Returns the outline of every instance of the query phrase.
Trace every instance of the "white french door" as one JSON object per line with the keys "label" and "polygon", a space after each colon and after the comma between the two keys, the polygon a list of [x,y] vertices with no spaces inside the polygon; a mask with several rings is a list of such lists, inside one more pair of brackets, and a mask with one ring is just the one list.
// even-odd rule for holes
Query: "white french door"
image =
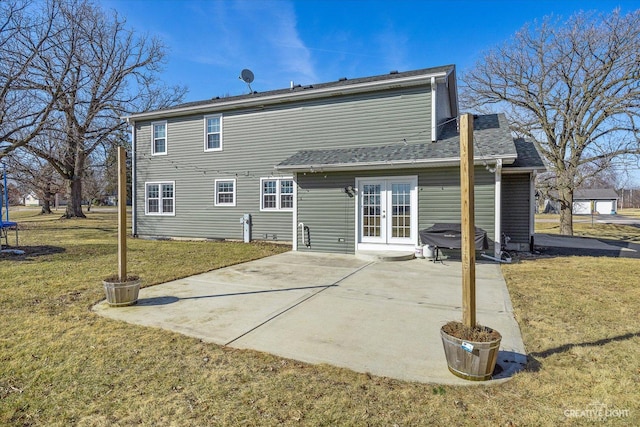
{"label": "white french door", "polygon": [[385,249],[404,249],[417,243],[417,177],[390,177],[389,178],[357,179],[358,189],[358,249],[364,250]]}

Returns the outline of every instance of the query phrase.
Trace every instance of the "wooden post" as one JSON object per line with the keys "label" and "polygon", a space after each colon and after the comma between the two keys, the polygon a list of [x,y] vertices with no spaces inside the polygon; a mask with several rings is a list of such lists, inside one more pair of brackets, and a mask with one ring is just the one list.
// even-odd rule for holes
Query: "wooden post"
{"label": "wooden post", "polygon": [[465,114],[460,117],[460,150],[461,162],[460,167],[461,189],[461,235],[462,243],[461,247],[462,263],[462,292],[463,324],[469,327],[476,327],[475,251],[475,231],[474,208],[474,165],[473,142],[473,115]]}
{"label": "wooden post", "polygon": [[120,282],[125,282],[127,279],[127,269],[126,260],[127,256],[126,251],[126,233],[127,229],[126,218],[126,202],[127,198],[126,185],[126,152],[124,147],[120,146],[118,149],[118,273]]}

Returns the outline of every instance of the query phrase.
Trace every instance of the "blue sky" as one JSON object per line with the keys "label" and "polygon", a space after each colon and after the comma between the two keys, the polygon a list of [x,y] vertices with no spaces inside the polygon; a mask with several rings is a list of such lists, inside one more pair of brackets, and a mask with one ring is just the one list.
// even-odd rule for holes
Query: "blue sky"
{"label": "blue sky", "polygon": [[253,90],[263,91],[288,87],[291,80],[301,85],[333,81],[342,77],[353,78],[451,64],[456,64],[459,73],[472,66],[483,51],[506,40],[525,24],[552,14],[566,17],[579,10],[597,10],[608,12],[619,6],[624,12],[640,8],[640,0],[597,1],[581,0],[486,1],[444,0],[426,1],[300,0],[101,0],[103,7],[116,10],[127,19],[128,26],[139,32],[160,37],[169,50],[162,78],[166,83],[185,85],[190,89],[185,101],[203,100],[212,97],[247,93],[248,87],[238,77],[242,69],[247,68],[253,71],[255,79],[251,86]]}
{"label": "blue sky", "polygon": [[[472,67],[485,51],[507,40],[524,25],[551,15],[566,18],[579,10],[609,12],[619,7],[623,13],[640,8],[640,0],[474,0],[390,0],[384,1],[344,0],[97,0],[105,9],[114,9],[127,19],[128,27],[138,32],[159,37],[168,48],[165,68],[161,75],[162,80],[169,85],[184,85],[190,89],[184,101],[203,100],[218,96],[231,96],[248,93],[248,86],[238,78],[242,69],[249,68],[256,76],[250,88],[260,92],[288,87],[291,81],[303,85],[334,81],[342,77],[353,78],[446,65],[455,64],[459,74]],[[640,171],[632,170],[628,176],[636,185],[640,183]]]}

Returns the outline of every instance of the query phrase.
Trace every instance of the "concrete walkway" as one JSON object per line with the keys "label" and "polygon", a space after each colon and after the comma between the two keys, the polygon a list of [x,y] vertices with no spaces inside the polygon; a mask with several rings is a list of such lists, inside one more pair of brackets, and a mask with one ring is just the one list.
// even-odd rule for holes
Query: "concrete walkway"
{"label": "concrete walkway", "polygon": [[[324,363],[402,380],[446,384],[478,384],[455,377],[448,370],[439,332],[441,326],[450,320],[461,320],[461,265],[459,261],[431,262],[423,259],[395,262],[379,262],[361,259],[351,255],[288,253],[282,254],[142,289],[138,305],[114,308],[103,301],[93,308],[98,314],[127,322],[171,330],[221,345],[256,350],[315,364]],[[495,378],[485,383],[494,383],[509,377],[526,363],[524,346],[499,265],[477,261],[476,270],[478,323],[497,329],[503,336]]]}

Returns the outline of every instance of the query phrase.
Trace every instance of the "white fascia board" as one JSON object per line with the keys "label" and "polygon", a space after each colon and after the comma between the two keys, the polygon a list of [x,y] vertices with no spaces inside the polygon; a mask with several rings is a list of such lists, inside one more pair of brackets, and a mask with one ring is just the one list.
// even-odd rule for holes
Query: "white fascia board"
{"label": "white fascia board", "polygon": [[[407,160],[372,162],[347,163],[339,164],[316,164],[296,165],[274,166],[276,170],[284,172],[314,172],[364,170],[389,169],[418,168],[460,166],[460,158],[442,158],[441,159]],[[493,162],[497,162],[497,158],[490,158],[474,158],[474,166],[483,165],[489,160]],[[502,158],[503,163],[511,163],[516,159]]]}
{"label": "white fascia board", "polygon": [[215,111],[221,111],[239,108],[259,107],[266,105],[305,100],[329,96],[337,96],[367,92],[374,90],[380,90],[407,87],[430,83],[432,78],[439,79],[446,78],[448,72],[438,72],[440,73],[426,74],[357,84],[317,89],[304,89],[298,88],[287,93],[282,93],[269,96],[261,96],[254,99],[246,98],[235,100],[214,102],[200,105],[134,114],[122,118],[124,119],[149,120],[171,116],[193,114]]}

